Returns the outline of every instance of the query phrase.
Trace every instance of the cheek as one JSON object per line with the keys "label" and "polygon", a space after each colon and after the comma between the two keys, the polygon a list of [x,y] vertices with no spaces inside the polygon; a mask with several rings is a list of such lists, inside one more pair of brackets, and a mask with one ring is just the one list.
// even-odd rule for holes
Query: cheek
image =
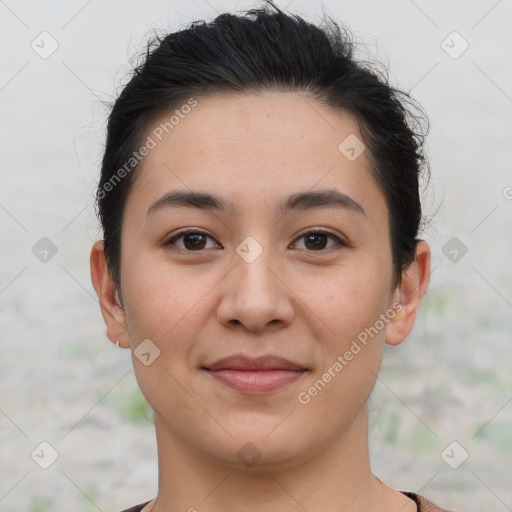
{"label": "cheek", "polygon": [[319,294],[318,289],[311,293],[308,299],[316,316],[323,320],[318,324],[323,333],[318,332],[316,336],[321,353],[317,369],[303,388],[299,403],[304,404],[304,414],[326,424],[326,428],[332,428],[333,435],[340,424],[355,416],[360,408],[367,400],[374,386],[381,362],[385,338],[385,330],[379,316],[384,313],[387,305],[386,283],[375,277],[375,273],[355,272],[353,267],[325,284],[324,292]]}
{"label": "cheek", "polygon": [[317,332],[318,346],[322,353],[320,357],[321,363],[311,379],[311,394],[306,390],[306,398],[311,397],[316,393],[321,396],[309,410],[321,415],[322,404],[345,404],[339,407],[339,414],[346,414],[349,407],[354,412],[367,398],[374,386],[376,377],[380,367],[385,340],[386,326],[380,319],[388,304],[387,274],[381,275],[378,267],[373,260],[364,265],[364,259],[360,259],[358,265],[343,268],[334,273],[335,277],[323,283],[322,287],[310,287],[308,300],[316,316],[321,319],[320,328],[323,333]]}
{"label": "cheek", "polygon": [[173,350],[180,350],[180,344],[188,343],[192,340],[204,321],[204,311],[210,301],[209,294],[215,287],[223,273],[200,268],[200,266],[182,267],[171,265],[163,259],[156,258],[149,264],[145,263],[148,259],[133,257],[125,266],[122,278],[127,327],[134,343],[138,343],[138,339],[150,338],[163,348],[172,340]]}
{"label": "cheek", "polygon": [[339,335],[344,339],[355,334],[360,330],[365,328],[369,323],[373,324],[386,307],[389,293],[387,284],[389,275],[384,275],[375,260],[366,259],[362,257],[355,259],[351,264],[323,269],[323,272],[297,274],[294,281],[296,293],[312,312],[325,323],[326,331],[333,335]]}
{"label": "cheek", "polygon": [[126,263],[125,271],[122,277],[123,289],[123,295],[126,305],[125,310],[127,326],[133,336],[141,335],[156,340],[161,338],[163,329],[169,329],[187,312],[187,303],[189,295],[185,293],[184,286],[178,276],[163,273],[153,264],[147,266],[140,264],[135,259]]}

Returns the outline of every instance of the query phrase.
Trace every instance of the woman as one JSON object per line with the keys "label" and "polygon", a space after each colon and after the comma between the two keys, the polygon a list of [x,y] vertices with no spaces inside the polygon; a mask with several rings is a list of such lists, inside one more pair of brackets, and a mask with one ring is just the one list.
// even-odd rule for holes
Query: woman
{"label": "woman", "polygon": [[423,136],[411,126],[410,99],[354,59],[349,36],[332,20],[322,29],[272,7],[277,11],[253,10],[242,16],[222,14],[210,24],[200,23],[156,41],[111,110],[97,199],[105,239],[94,244],[91,254],[91,274],[111,342],[131,350],[137,381],[154,414],[158,453],[159,482],[157,498],[128,509],[133,512],[208,511],[351,511],[408,512],[440,509],[421,495],[392,489],[372,474],[369,461],[367,401],[376,382],[384,344],[400,345],[410,332],[429,279],[430,249],[417,235],[422,215],[417,183],[426,162],[422,152]]}

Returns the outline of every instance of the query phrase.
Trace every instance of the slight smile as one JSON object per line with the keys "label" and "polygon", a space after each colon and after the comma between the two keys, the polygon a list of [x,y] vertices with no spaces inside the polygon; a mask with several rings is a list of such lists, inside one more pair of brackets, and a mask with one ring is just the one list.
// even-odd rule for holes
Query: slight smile
{"label": "slight smile", "polygon": [[202,368],[219,382],[237,391],[250,394],[263,394],[275,391],[297,380],[310,371],[304,366],[274,355],[261,356],[257,358],[251,358],[240,353],[217,361]]}

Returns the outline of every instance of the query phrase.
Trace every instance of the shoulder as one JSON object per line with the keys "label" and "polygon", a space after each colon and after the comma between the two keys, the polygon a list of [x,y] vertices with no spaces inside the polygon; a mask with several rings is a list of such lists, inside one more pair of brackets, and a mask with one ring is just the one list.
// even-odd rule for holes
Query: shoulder
{"label": "shoulder", "polygon": [[141,512],[143,509],[151,500],[150,500],[146,502],[132,507],[124,510],[121,512]]}
{"label": "shoulder", "polygon": [[[458,512],[452,509],[445,509],[438,506],[433,503],[424,497],[418,494],[412,492],[400,491],[414,501],[418,506],[418,512]],[[141,512],[143,509],[151,500],[143,503],[132,507],[121,512]]]}
{"label": "shoulder", "polygon": [[438,506],[433,503],[424,497],[418,494],[412,492],[400,491],[404,494],[411,499],[417,504],[418,508],[418,512],[459,512],[453,509],[445,509]]}

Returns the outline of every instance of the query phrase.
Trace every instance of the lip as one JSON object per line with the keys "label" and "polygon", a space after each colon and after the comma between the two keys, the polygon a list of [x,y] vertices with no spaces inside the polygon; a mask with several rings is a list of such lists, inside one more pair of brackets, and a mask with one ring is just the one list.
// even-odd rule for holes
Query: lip
{"label": "lip", "polygon": [[273,355],[265,355],[254,358],[249,357],[242,354],[237,354],[220,359],[204,367],[206,369],[211,371],[224,370],[258,371],[269,370],[277,370],[300,371],[308,370],[303,366],[286,359]]}
{"label": "lip", "polygon": [[202,368],[219,382],[236,391],[252,394],[265,394],[282,388],[298,379],[308,371],[305,367],[281,357],[270,355],[251,358],[241,354],[237,354],[220,360]]}

